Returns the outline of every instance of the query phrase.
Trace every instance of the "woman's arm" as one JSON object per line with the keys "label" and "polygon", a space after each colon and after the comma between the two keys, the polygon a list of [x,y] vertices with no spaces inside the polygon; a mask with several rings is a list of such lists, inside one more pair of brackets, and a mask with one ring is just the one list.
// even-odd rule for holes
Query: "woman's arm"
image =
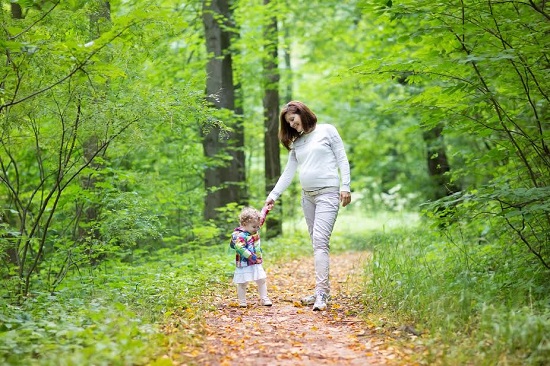
{"label": "woman's arm", "polygon": [[350,173],[350,167],[343,141],[340,136],[335,126],[331,136],[331,147],[336,159],[337,164],[340,172],[341,180],[341,185],[340,200],[344,207],[351,202],[351,195],[350,182],[351,178]]}
{"label": "woman's arm", "polygon": [[331,147],[336,159],[337,164],[340,171],[341,179],[341,190],[344,191],[350,192],[350,168],[348,159],[345,150],[344,144],[335,126],[332,132],[331,130]]}
{"label": "woman's arm", "polygon": [[297,169],[298,163],[296,156],[295,150],[291,149],[289,153],[287,164],[283,172],[277,182],[275,186],[268,196],[266,200],[266,205],[272,205],[288,187],[291,183],[294,177],[295,173]]}

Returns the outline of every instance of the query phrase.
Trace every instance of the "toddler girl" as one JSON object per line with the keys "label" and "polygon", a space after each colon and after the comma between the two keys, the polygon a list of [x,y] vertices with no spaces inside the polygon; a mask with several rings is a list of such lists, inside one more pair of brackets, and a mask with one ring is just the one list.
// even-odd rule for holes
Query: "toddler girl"
{"label": "toddler girl", "polygon": [[264,306],[272,306],[272,303],[268,296],[266,281],[267,276],[262,266],[262,253],[260,243],[259,231],[265,220],[266,216],[270,209],[269,206],[265,206],[261,212],[253,208],[249,207],[244,207],[239,216],[240,226],[235,229],[232,235],[230,247],[236,251],[236,268],[234,274],[233,282],[237,285],[237,294],[240,307],[247,307],[246,296],[247,283],[253,281],[257,283],[260,299],[260,304]]}

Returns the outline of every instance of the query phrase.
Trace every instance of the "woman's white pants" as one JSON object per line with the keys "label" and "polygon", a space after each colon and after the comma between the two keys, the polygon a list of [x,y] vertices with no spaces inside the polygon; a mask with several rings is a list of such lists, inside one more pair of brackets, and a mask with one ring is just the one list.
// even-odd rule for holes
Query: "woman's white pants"
{"label": "woman's white pants", "polygon": [[316,292],[323,292],[328,295],[330,293],[329,270],[330,265],[329,252],[329,242],[339,210],[339,203],[340,195],[338,191],[313,195],[302,191],[302,207],[307,225],[313,248],[316,280]]}

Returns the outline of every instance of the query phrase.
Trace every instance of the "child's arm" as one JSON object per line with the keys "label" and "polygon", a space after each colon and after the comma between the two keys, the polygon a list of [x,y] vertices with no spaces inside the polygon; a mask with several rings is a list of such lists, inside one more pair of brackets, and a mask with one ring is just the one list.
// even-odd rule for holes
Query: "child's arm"
{"label": "child's arm", "polygon": [[271,210],[273,208],[273,204],[267,204],[269,205],[264,205],[264,206],[261,211],[260,224],[262,227],[266,219],[267,215]]}
{"label": "child's arm", "polygon": [[247,259],[254,254],[246,248],[246,238],[241,234],[242,235],[238,235],[235,239],[235,243],[234,248],[239,255]]}

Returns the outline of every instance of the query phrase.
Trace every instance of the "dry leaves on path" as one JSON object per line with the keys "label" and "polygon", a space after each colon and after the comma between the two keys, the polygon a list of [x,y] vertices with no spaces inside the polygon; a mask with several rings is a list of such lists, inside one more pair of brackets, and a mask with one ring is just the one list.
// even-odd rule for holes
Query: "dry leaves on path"
{"label": "dry leaves on path", "polygon": [[332,299],[326,311],[314,312],[310,306],[301,306],[299,299],[314,292],[314,271],[312,257],[266,266],[268,277],[268,289],[273,303],[273,307],[262,307],[257,302],[257,287],[251,283],[248,291],[249,307],[243,309],[236,306],[236,288],[228,281],[227,290],[215,299],[216,309],[206,314],[206,339],[201,348],[185,353],[190,364],[205,365],[383,365],[403,353],[388,346],[373,324],[361,319],[359,315],[365,313],[360,298],[362,273],[368,252],[331,255],[331,275]]}

